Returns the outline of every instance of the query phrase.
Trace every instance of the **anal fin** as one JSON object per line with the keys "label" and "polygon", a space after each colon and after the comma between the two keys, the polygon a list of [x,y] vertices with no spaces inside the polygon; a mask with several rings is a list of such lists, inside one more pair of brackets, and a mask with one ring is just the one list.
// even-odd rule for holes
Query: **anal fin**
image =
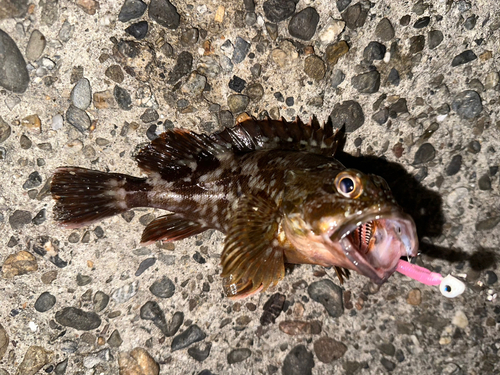
{"label": "anal fin", "polygon": [[241,199],[238,209],[238,213],[227,235],[223,252],[221,256],[221,263],[223,270],[221,275],[224,279],[224,289],[227,296],[234,299],[245,297],[261,291],[265,291],[269,286],[276,285],[285,275],[284,260],[284,253],[285,249],[278,239],[279,221],[279,212],[274,201],[268,198],[263,194],[258,194],[250,197],[245,197]]}
{"label": "anal fin", "polygon": [[165,242],[170,242],[180,240],[201,233],[207,229],[197,222],[185,219],[177,214],[169,214],[157,218],[148,224],[143,233],[141,239],[141,243],[146,244],[161,240]]}

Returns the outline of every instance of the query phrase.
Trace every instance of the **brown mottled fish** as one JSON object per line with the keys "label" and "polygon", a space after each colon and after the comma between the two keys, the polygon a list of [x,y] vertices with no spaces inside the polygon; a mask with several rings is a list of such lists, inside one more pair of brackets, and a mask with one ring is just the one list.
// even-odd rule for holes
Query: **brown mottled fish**
{"label": "brown mottled fish", "polygon": [[173,212],[153,220],[144,230],[141,241],[145,243],[180,240],[212,228],[227,234],[221,260],[225,292],[230,297],[237,298],[247,296],[277,284],[285,275],[285,263],[334,266],[341,281],[349,274],[347,270],[354,270],[381,284],[394,272],[400,257],[416,255],[418,245],[414,222],[396,203],[387,184],[381,177],[346,168],[334,157],[346,141],[343,128],[335,132],[330,121],[321,127],[315,117],[307,125],[297,118],[294,122],[250,119],[219,132],[209,135],[178,129],[169,130],[143,148],[136,157],[139,167],[147,174],[145,179],[117,173],[108,173],[76,167],[61,167],[56,170],[52,179],[51,192],[55,200],[54,218],[66,227],[78,227],[138,207],[153,207]]}

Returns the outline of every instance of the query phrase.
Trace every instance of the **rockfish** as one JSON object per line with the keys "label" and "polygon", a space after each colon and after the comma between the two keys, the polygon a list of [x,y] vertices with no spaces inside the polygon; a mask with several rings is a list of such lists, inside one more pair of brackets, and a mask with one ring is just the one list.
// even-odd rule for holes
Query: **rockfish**
{"label": "rockfish", "polygon": [[143,148],[136,157],[139,166],[148,177],[142,178],[75,167],[60,167],[54,173],[51,184],[51,192],[55,201],[54,218],[64,226],[72,228],[82,226],[137,207],[153,207],[171,212],[152,221],[143,232],[141,242],[177,241],[213,228],[227,234],[221,259],[224,290],[229,297],[236,298],[247,296],[277,284],[285,276],[285,263],[300,264],[316,264],[327,267],[334,267],[341,282],[353,269],[378,284],[385,282],[394,272],[400,257],[416,256],[418,244],[414,221],[397,204],[385,180],[378,176],[347,168],[334,158],[346,142],[344,128],[335,131],[330,121],[321,126],[315,117],[306,125],[298,118],[294,121],[248,119],[232,127],[209,135],[178,129],[169,130]]}

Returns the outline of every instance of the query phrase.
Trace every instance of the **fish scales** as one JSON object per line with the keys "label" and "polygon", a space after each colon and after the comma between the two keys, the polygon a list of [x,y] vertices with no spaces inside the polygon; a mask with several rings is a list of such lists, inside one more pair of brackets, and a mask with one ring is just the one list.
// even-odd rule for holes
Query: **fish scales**
{"label": "fish scales", "polygon": [[353,270],[371,278],[375,282],[382,283],[393,273],[400,256],[416,256],[417,242],[414,222],[396,203],[385,181],[380,177],[345,168],[335,157],[345,143],[344,129],[334,130],[330,121],[320,126],[315,117],[306,125],[298,118],[294,121],[249,119],[231,128],[209,135],[178,129],[169,130],[143,148],[136,157],[139,166],[147,176],[142,178],[118,173],[108,173],[76,167],[60,167],[54,173],[51,184],[51,193],[55,200],[54,219],[67,227],[83,226],[136,207],[152,207],[172,212],[152,221],[144,231],[140,242],[176,241],[213,228],[227,234],[221,258],[223,286],[229,298],[242,298],[277,284],[284,276],[284,263],[307,263],[334,267],[341,281]]}

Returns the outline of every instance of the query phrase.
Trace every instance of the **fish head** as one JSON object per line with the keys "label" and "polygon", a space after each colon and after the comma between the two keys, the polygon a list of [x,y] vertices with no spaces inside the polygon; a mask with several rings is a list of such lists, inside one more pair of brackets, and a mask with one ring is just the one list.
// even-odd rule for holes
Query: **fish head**
{"label": "fish head", "polygon": [[393,274],[401,257],[417,256],[418,242],[415,225],[411,217],[405,213],[396,202],[387,183],[382,177],[365,173],[352,169],[346,169],[341,171],[321,171],[321,185],[317,185],[314,191],[309,190],[299,204],[295,204],[293,213],[289,215],[285,225],[287,237],[300,253],[302,262],[347,268],[369,277],[374,283],[381,284]]}

